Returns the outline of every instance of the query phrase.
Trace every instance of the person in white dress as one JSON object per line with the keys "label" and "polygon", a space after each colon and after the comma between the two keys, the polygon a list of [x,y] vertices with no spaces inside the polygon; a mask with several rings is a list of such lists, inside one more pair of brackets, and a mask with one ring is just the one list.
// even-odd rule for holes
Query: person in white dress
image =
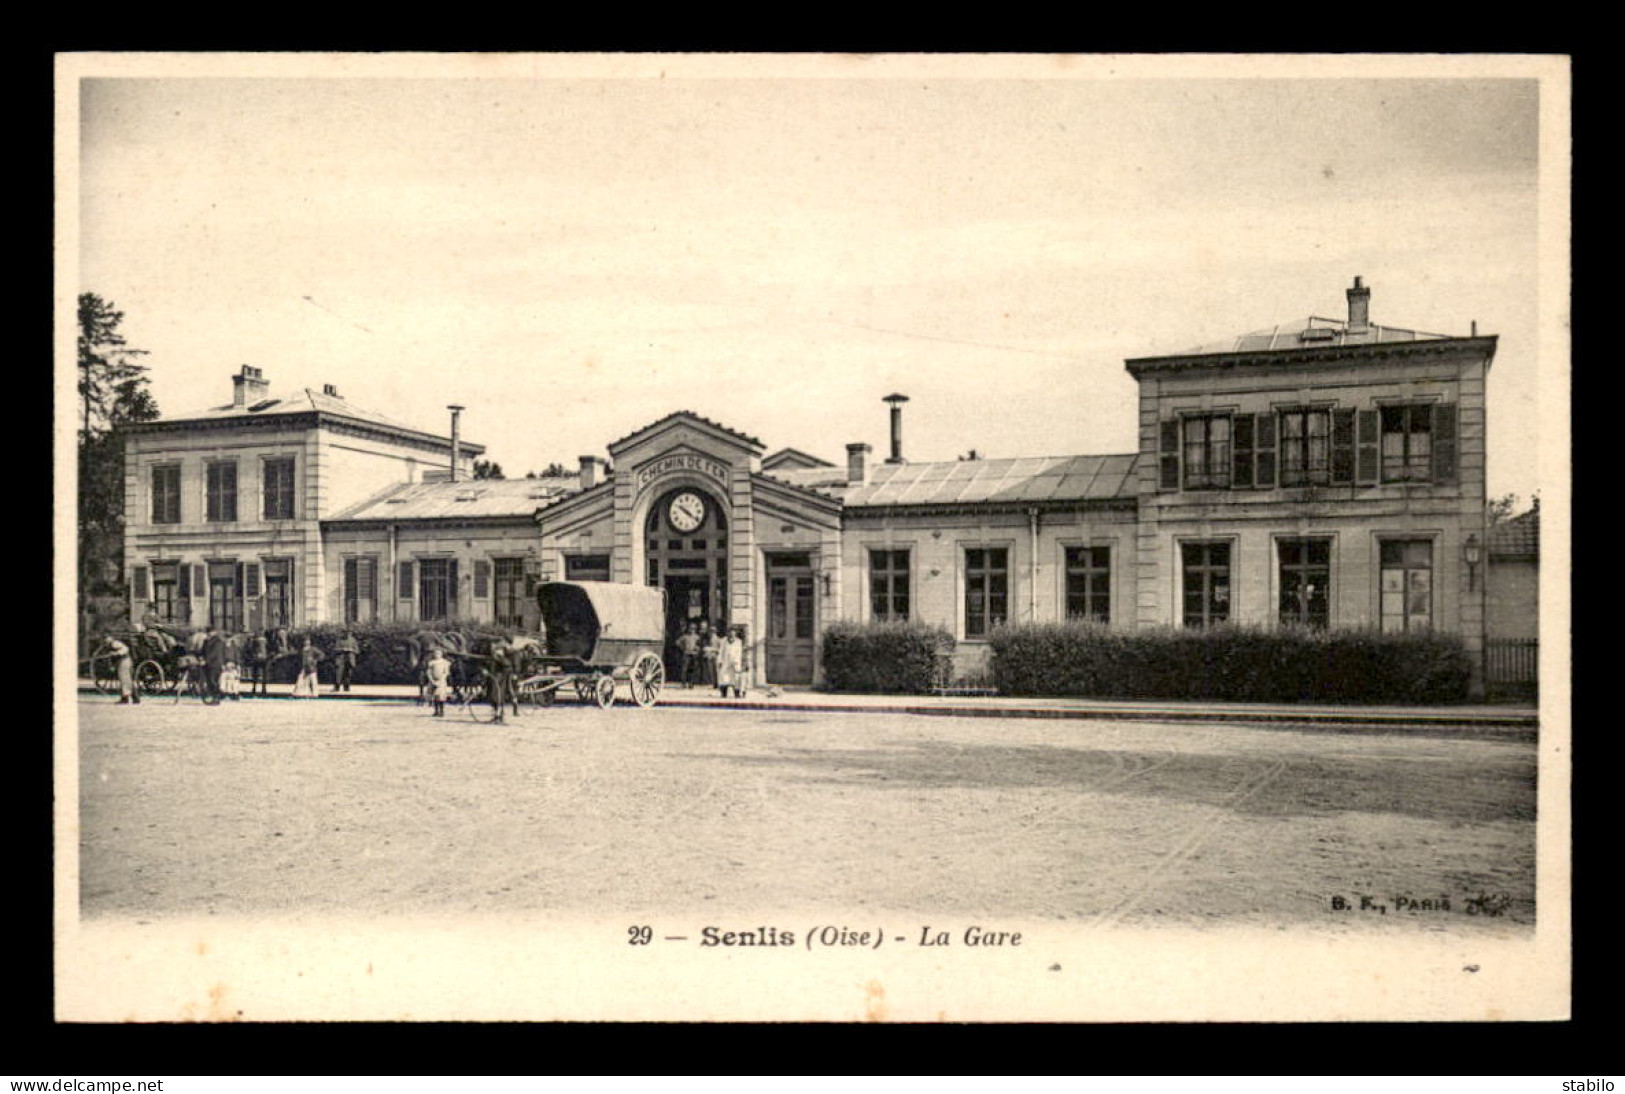
{"label": "person in white dress", "polygon": [[718,651],[717,664],[717,684],[720,694],[726,698],[731,688],[737,699],[745,695],[746,671],[743,628],[735,627],[730,632]]}

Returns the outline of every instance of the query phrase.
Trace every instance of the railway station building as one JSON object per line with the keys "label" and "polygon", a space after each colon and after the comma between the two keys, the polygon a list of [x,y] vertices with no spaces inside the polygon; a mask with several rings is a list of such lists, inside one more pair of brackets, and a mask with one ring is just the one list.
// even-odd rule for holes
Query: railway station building
{"label": "railway station building", "polygon": [[232,403],[131,427],[126,445],[126,556],[134,619],[151,609],[166,620],[240,628],[350,621],[464,621],[534,629],[536,583],[555,579],[642,582],[666,590],[670,627],[701,619],[746,627],[757,682],[798,684],[820,679],[820,632],[833,620],[915,619],[947,627],[956,638],[956,669],[972,677],[986,664],[988,634],[1003,622],[1086,619],[1117,628],[1243,624],[1447,630],[1479,655],[1491,628],[1486,619],[1485,385],[1497,338],[1439,334],[1372,323],[1369,290],[1356,278],[1340,318],[1305,317],[1172,355],[1126,360],[1139,389],[1137,450],[1112,454],[915,462],[901,444],[905,396],[889,396],[892,437],[883,456],[861,441],[822,456],[768,445],[732,426],[679,410],[607,444],[608,461],[588,454],[570,476],[475,481],[471,463],[484,449],[452,435],[422,431],[353,405],[332,387],[279,397],[251,365],[232,378]]}

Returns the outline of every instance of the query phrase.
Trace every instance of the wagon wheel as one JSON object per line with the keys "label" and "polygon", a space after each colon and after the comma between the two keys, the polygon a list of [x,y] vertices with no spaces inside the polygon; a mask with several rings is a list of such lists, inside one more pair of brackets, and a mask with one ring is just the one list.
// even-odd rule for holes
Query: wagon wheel
{"label": "wagon wheel", "polygon": [[168,691],[172,683],[167,679],[162,667],[156,660],[143,660],[137,667],[134,676],[135,684],[141,692],[150,695],[159,694]]}
{"label": "wagon wheel", "polygon": [[100,656],[91,658],[91,676],[97,691],[104,694],[110,694],[118,691],[118,684],[116,666],[116,659],[110,656]]}
{"label": "wagon wheel", "polygon": [[630,688],[632,697],[639,707],[647,708],[655,704],[661,689],[665,675],[663,663],[659,657],[652,653],[644,653],[635,662],[630,674]]}
{"label": "wagon wheel", "polygon": [[594,699],[600,708],[607,709],[612,706],[615,700],[616,684],[612,676],[605,675],[597,677],[593,685],[593,691]]}

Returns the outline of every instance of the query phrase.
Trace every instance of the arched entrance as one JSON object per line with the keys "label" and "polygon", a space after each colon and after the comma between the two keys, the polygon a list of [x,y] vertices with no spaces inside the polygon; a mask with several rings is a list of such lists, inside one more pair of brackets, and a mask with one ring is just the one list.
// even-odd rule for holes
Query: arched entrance
{"label": "arched entrance", "polygon": [[726,513],[713,495],[695,485],[673,487],[659,496],[649,510],[645,523],[646,584],[665,590],[667,607],[667,672],[678,672],[675,639],[688,624],[708,620],[714,628],[728,626],[728,523]]}

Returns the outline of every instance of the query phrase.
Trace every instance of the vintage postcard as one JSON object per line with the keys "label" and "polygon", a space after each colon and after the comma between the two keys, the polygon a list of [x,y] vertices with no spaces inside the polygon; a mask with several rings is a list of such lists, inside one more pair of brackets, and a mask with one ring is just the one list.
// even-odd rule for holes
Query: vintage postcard
{"label": "vintage postcard", "polygon": [[1569,1016],[1569,60],[1538,56],[85,54],[57,58],[56,960],[59,1021],[503,1020],[980,1022],[1550,1020]]}

